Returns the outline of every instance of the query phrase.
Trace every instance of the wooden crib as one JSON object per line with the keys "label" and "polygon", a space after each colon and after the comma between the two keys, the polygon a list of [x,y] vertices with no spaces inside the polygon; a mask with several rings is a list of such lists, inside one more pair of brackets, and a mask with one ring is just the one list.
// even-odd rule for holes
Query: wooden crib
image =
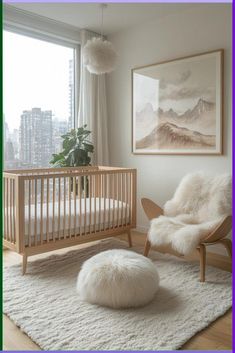
{"label": "wooden crib", "polygon": [[23,275],[26,271],[27,257],[29,256],[100,239],[127,233],[130,247],[131,239],[130,230],[136,226],[136,169],[93,166],[91,167],[56,168],[44,169],[16,170],[5,171],[3,176],[4,180],[4,237],[3,246],[23,255]]}

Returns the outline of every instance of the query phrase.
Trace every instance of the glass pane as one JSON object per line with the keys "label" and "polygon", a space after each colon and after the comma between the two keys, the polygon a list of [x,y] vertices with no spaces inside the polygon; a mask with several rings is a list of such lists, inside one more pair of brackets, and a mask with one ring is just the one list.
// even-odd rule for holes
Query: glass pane
{"label": "glass pane", "polygon": [[50,167],[49,161],[51,160],[52,154],[58,152],[61,148],[61,136],[74,126],[74,49],[6,31],[4,31],[3,56],[4,65],[3,69],[4,103],[4,169],[8,169]]}

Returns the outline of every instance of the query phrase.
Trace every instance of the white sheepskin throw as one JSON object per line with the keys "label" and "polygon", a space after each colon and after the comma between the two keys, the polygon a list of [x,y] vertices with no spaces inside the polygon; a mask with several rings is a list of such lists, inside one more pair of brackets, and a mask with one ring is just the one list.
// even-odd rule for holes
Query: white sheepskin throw
{"label": "white sheepskin throw", "polygon": [[194,250],[200,242],[203,239],[220,224],[227,215],[231,215],[231,176],[226,174],[215,176],[206,175],[201,172],[191,174],[187,175],[183,178],[172,199],[165,204],[164,209],[164,215],[151,221],[150,229],[148,235],[151,244],[156,246],[163,245],[171,245],[173,249],[182,254],[188,254]]}
{"label": "white sheepskin throw", "polygon": [[159,287],[159,276],[157,271],[151,260],[139,254],[125,250],[108,250],[95,255],[84,263],[77,279],[77,291],[81,299],[90,303],[113,308],[125,308],[142,306],[150,302],[154,297]]}
{"label": "white sheepskin throw", "polygon": [[97,74],[97,75],[107,73],[113,71],[116,65],[117,61],[117,54],[111,42],[107,41],[103,41],[102,38],[92,38],[90,41],[89,39],[83,49],[83,60],[84,64],[90,73]]}

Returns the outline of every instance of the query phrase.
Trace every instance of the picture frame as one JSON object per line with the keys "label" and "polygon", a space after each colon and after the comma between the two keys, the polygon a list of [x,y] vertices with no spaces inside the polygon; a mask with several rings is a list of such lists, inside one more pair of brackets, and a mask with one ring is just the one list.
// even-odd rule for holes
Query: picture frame
{"label": "picture frame", "polygon": [[224,49],[219,49],[212,51],[193,55],[157,63],[132,69],[132,154],[140,154],[201,155],[221,155],[223,151],[223,68]]}

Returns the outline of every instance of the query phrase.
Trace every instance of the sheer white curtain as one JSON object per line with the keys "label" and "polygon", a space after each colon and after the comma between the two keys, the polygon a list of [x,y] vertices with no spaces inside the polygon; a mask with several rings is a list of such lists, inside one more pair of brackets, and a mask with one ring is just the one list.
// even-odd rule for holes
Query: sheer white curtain
{"label": "sheer white curtain", "polygon": [[99,75],[91,74],[83,64],[82,55],[83,48],[87,41],[88,40],[95,36],[95,34],[86,30],[82,30],[81,37],[81,67],[80,90],[78,120],[78,124],[79,126],[87,124],[88,128],[92,131],[92,135],[91,139],[94,145],[94,150],[92,162],[93,165],[108,165],[109,161],[108,144],[107,117],[106,89],[105,80],[105,74]]}

